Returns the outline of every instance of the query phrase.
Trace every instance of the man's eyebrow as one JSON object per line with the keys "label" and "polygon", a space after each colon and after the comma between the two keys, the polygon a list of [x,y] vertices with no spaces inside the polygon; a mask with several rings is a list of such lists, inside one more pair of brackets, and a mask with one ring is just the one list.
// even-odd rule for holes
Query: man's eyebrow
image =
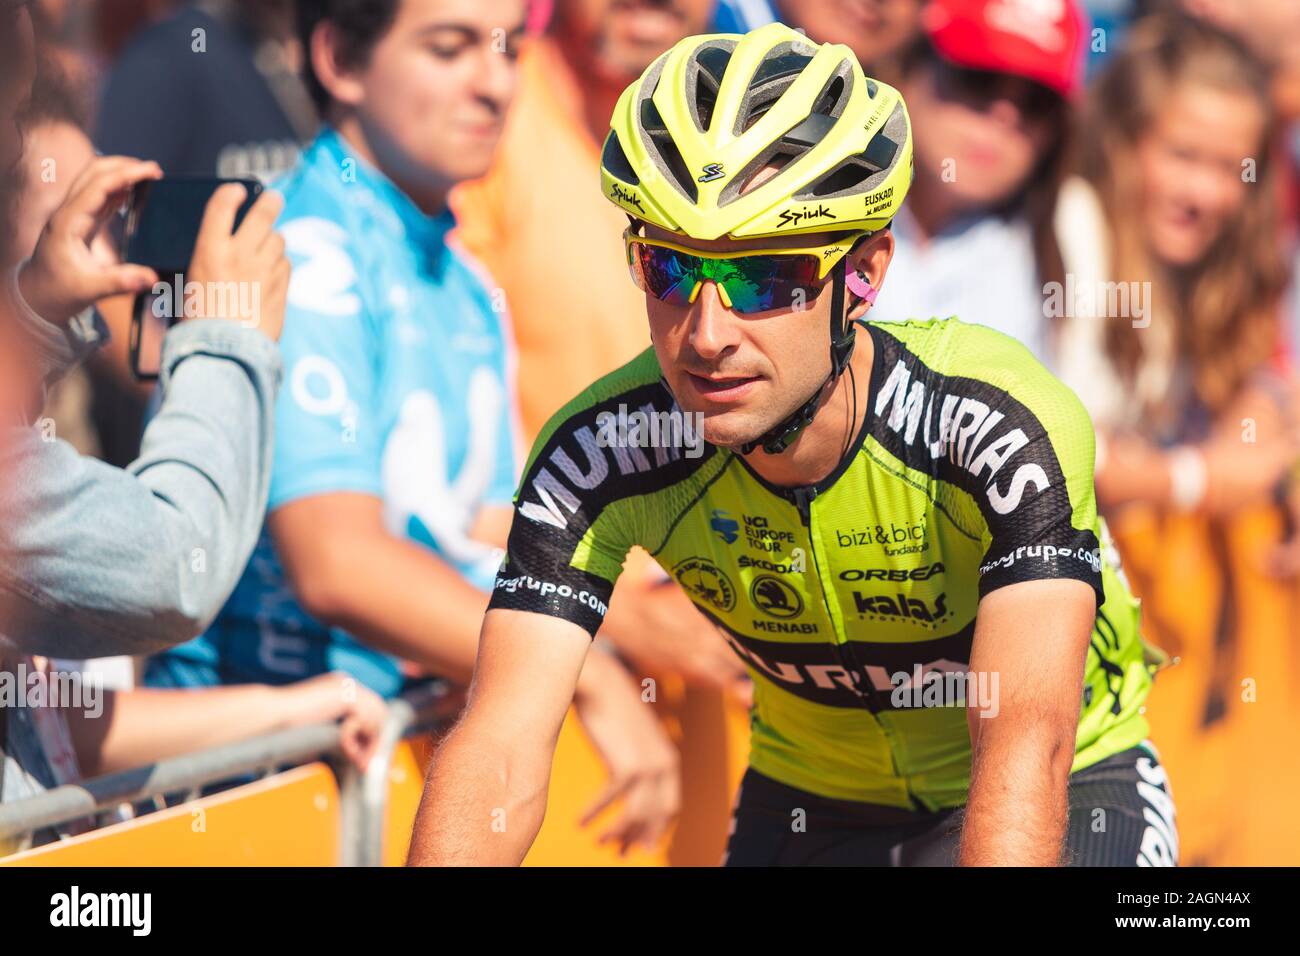
{"label": "man's eyebrow", "polygon": [[[416,31],[416,36],[425,37],[430,35],[450,32],[459,34],[461,38],[469,40],[476,40],[483,35],[483,29],[476,25],[453,21],[431,22],[423,26]],[[515,37],[522,34],[526,31],[526,21],[521,21],[512,28],[506,29],[506,36]],[[492,27],[489,32],[502,28]]]}

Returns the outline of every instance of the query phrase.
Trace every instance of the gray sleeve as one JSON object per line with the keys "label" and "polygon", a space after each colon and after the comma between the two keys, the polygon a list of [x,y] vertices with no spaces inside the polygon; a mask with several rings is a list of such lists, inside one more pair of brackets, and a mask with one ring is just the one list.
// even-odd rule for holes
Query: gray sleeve
{"label": "gray sleeve", "polygon": [[44,390],[55,383],[109,340],[109,332],[98,313],[92,306],[75,316],[63,327],[47,321],[32,310],[23,299],[17,286],[17,276],[21,266],[8,275],[8,301],[13,307],[12,320],[27,346],[36,371],[36,383],[41,391],[35,398],[33,408],[38,409],[44,405]]}
{"label": "gray sleeve", "polygon": [[233,589],[255,545],[267,499],[271,465],[274,400],[281,372],[278,347],[261,333],[226,320],[189,320],[169,331],[164,343],[162,369],[163,404],[144,435],[141,456],[124,471],[78,455],[66,442],[45,441],[36,429],[13,429],[0,446],[0,640],[29,653],[65,657],[150,653],[193,638],[209,624]]}

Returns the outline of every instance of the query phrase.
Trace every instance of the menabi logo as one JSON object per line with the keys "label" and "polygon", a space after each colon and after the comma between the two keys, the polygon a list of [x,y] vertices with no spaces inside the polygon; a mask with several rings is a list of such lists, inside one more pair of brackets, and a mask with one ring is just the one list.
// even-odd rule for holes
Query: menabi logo
{"label": "menabi logo", "polygon": [[710,524],[711,529],[727,544],[732,544],[738,541],[740,525],[736,520],[730,517],[726,511],[716,508],[712,513]]}

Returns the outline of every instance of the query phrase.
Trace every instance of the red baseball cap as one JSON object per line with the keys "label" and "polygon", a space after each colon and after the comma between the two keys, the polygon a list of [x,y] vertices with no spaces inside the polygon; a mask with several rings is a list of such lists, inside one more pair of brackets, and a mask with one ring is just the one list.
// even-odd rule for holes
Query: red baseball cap
{"label": "red baseball cap", "polygon": [[1081,90],[1088,20],[1080,4],[1072,0],[930,0],[922,14],[922,26],[934,47],[943,57],[962,66],[1017,75],[1039,83],[1069,98]]}

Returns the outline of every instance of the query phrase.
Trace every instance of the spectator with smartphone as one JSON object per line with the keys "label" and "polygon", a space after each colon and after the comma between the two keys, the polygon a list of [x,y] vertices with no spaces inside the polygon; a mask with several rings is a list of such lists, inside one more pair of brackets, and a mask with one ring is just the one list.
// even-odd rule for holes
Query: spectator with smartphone
{"label": "spectator with smartphone", "polygon": [[[243,188],[222,189],[210,203],[190,270],[192,281],[256,281],[263,287],[261,327],[244,328],[215,316],[182,323],[166,337],[163,410],[147,432],[145,454],[125,472],[82,457],[65,444],[28,426],[46,385],[75,365],[102,340],[90,306],[104,295],[149,289],[158,277],[148,268],[104,260],[93,246],[102,226],[136,183],[162,175],[158,165],[124,157],[103,157],[89,164],[44,228],[31,258],[6,282],[0,301],[6,367],[25,374],[35,395],[7,388],[0,451],[0,650],[74,657],[145,652],[174,644],[199,631],[219,608],[251,550],[266,492],[271,444],[271,404],[279,376],[278,338],[290,268],[272,231],[279,197],[265,196],[233,236],[230,231]],[[8,56],[0,81],[0,147],[9,170],[20,156],[15,116],[30,93],[34,44],[27,9],[11,3],[1,11]],[[7,207],[3,231],[11,232]]]}
{"label": "spectator with smartphone", "polygon": [[[218,189],[207,209],[186,279],[196,283],[253,282],[261,287],[261,321],[255,329],[215,316],[200,316],[174,327],[163,344],[162,409],[146,431],[142,456],[124,471],[78,455],[70,446],[34,428],[14,428],[0,447],[0,522],[0,644],[60,657],[93,657],[117,653],[141,654],[173,645],[202,630],[223,603],[252,549],[266,496],[272,439],[272,407],[281,367],[276,349],[290,269],[272,225],[281,205],[278,195],[263,196],[232,235],[235,213],[244,197],[243,186]],[[103,157],[89,164],[45,227],[34,252],[10,284],[7,319],[29,354],[38,387],[19,408],[7,408],[12,420],[28,422],[41,409],[43,391],[102,342],[103,328],[94,322],[92,304],[102,296],[150,289],[159,279],[148,267],[103,261],[93,246],[101,227],[136,183],[162,175],[156,164],[124,157]]]}

